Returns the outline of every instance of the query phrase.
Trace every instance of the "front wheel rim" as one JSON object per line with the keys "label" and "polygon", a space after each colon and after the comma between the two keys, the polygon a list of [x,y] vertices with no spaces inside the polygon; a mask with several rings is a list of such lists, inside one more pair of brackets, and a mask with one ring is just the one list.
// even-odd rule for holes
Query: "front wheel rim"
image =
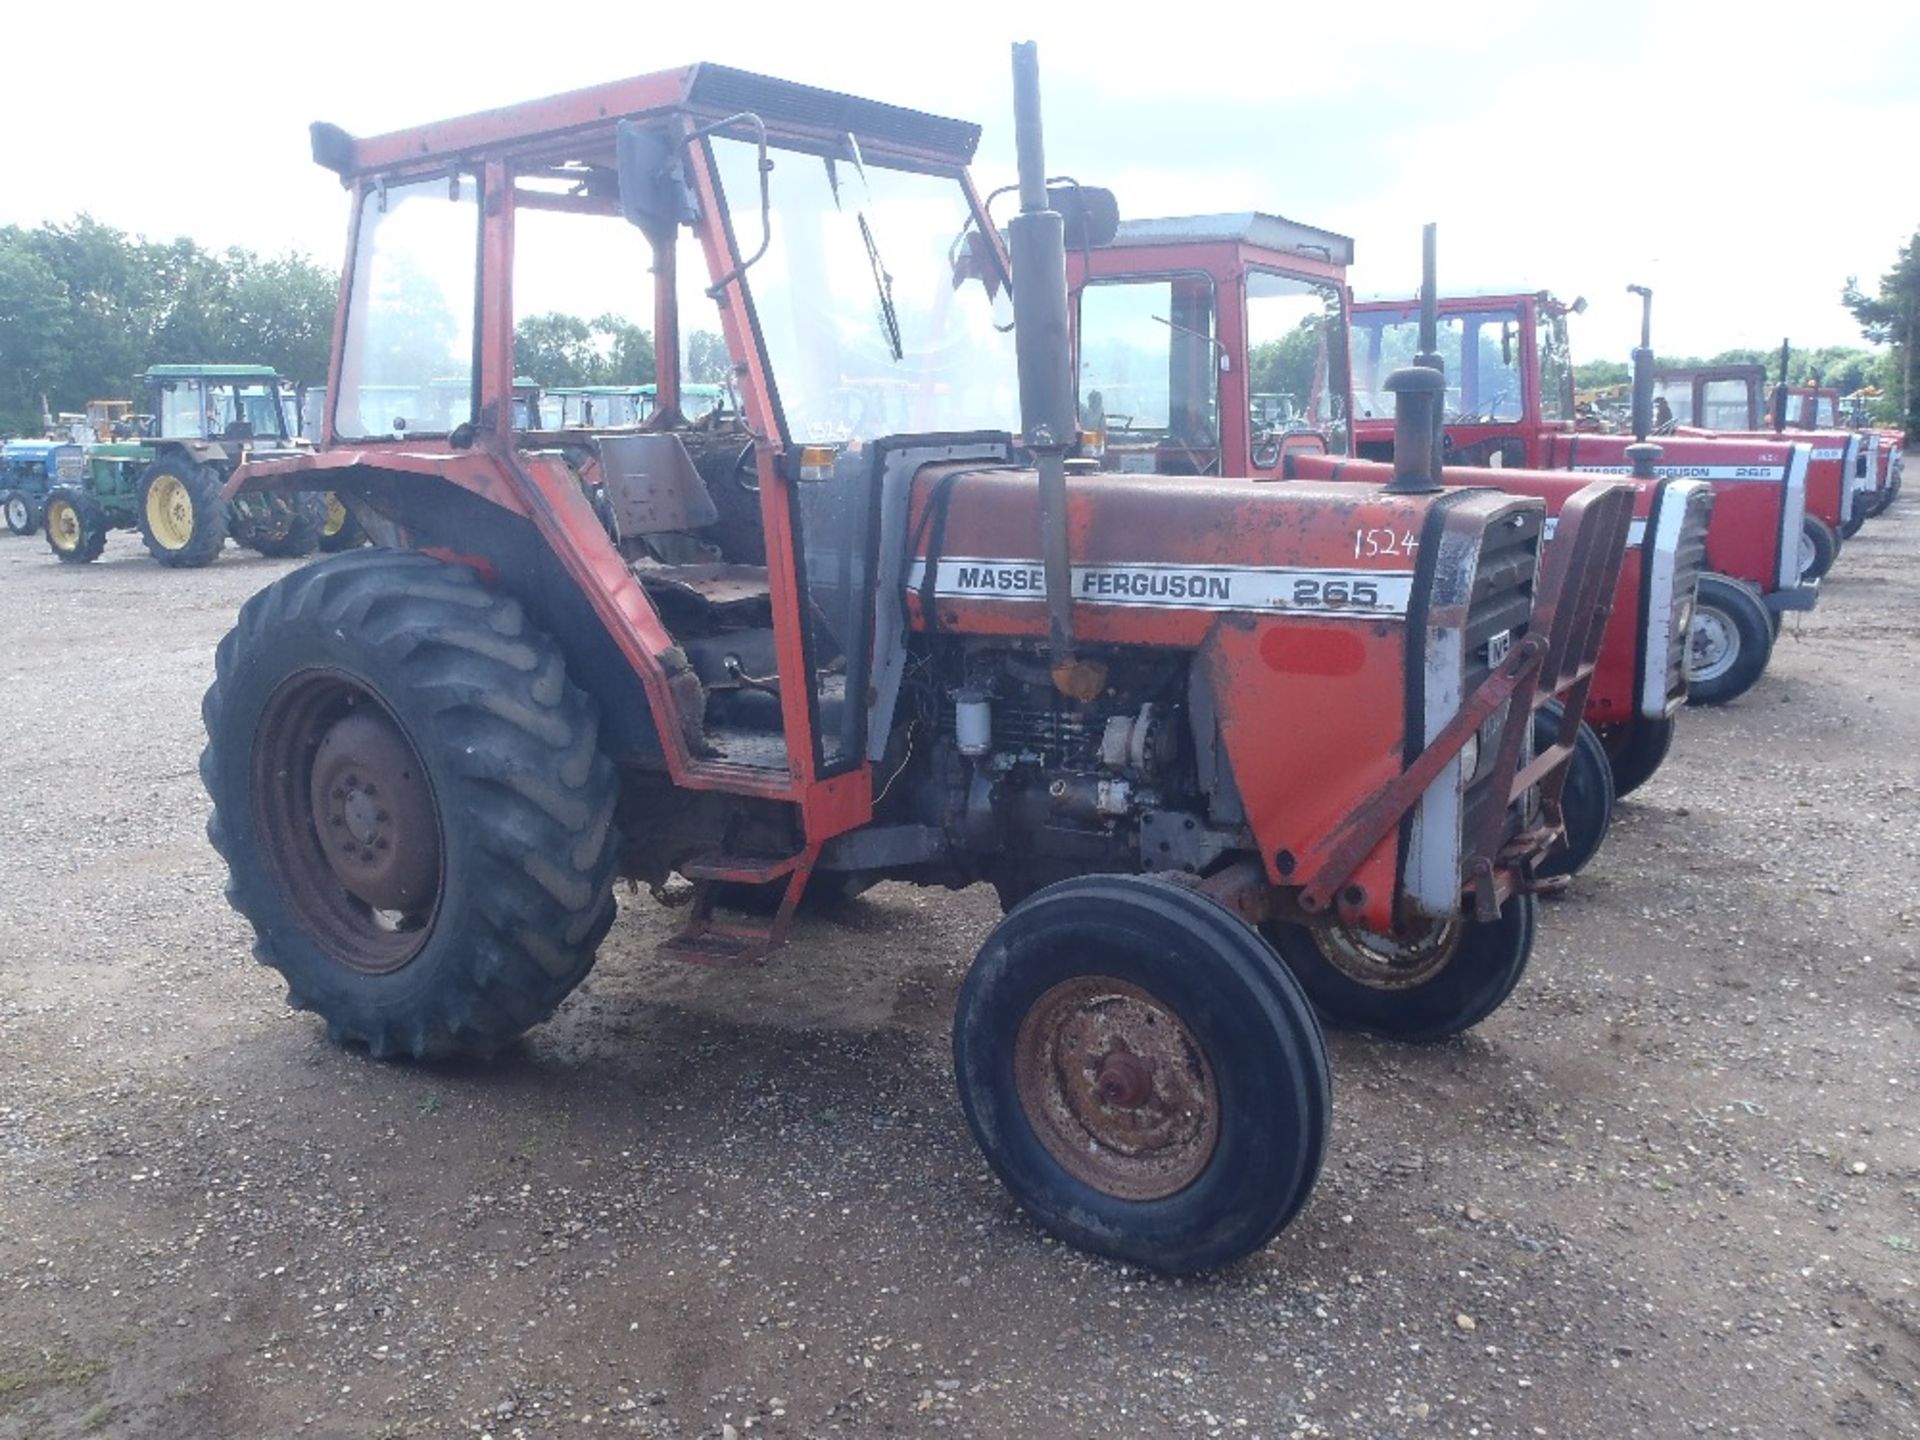
{"label": "front wheel rim", "polygon": [[325,494],[325,514],[321,530],[323,538],[332,538],[341,533],[347,523],[348,512],[342,502],[331,491]]}
{"label": "front wheel rim", "polygon": [[6,517],[11,528],[24,529],[27,523],[29,512],[25,501],[16,496],[9,499],[6,509]]}
{"label": "front wheel rim", "polygon": [[1690,683],[1710,682],[1724,676],[1738,659],[1740,648],[1739,633],[1730,616],[1713,606],[1696,604],[1690,632],[1688,677]]}
{"label": "front wheel rim", "polygon": [[1797,554],[1800,575],[1804,577],[1811,571],[1817,562],[1817,551],[1812,537],[1804,529],[1798,540]]}
{"label": "front wheel rim", "polygon": [[194,509],[192,497],[183,482],[176,476],[168,474],[154,476],[148,487],[145,509],[149,530],[162,547],[171,550],[182,550],[192,541],[194,529]]}
{"label": "front wheel rim", "polygon": [[1013,1064],[1018,1100],[1033,1132],[1050,1155],[1071,1177],[1111,1197],[1136,1202],[1163,1199],[1193,1184],[1211,1160],[1219,1138],[1220,1102],[1213,1069],[1196,1038],[1173,1012],[1141,987],[1103,975],[1061,981],[1037,998],[1024,1017],[1015,1038]]}
{"label": "front wheel rim", "polygon": [[1313,941],[1324,958],[1346,977],[1371,989],[1386,991],[1406,990],[1430,981],[1452,961],[1464,931],[1460,921],[1436,921],[1422,932],[1406,940],[1340,925],[1313,927]]}
{"label": "front wheel rim", "polygon": [[48,508],[46,520],[48,537],[57,550],[70,553],[78,550],[82,541],[83,529],[77,510],[71,503],[64,500],[56,500]]}
{"label": "front wheel rim", "polygon": [[256,728],[251,763],[253,808],[260,849],[276,888],[301,930],[343,967],[380,976],[401,969],[417,956],[433,929],[444,887],[442,824],[429,777],[416,748],[390,710],[367,688],[342,672],[314,670],[290,676],[270,696]]}

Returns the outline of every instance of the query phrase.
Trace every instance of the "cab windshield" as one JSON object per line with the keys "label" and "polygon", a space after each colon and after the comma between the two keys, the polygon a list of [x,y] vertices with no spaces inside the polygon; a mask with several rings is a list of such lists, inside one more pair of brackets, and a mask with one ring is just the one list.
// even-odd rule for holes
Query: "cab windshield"
{"label": "cab windshield", "polygon": [[[1517,307],[1491,307],[1469,311],[1451,311],[1440,314],[1436,346],[1446,368],[1445,420],[1454,424],[1510,422],[1524,418],[1521,354],[1521,316]],[[1411,365],[1418,350],[1418,306],[1409,304],[1405,309],[1356,312],[1352,319],[1356,404],[1360,416],[1391,416],[1395,409],[1384,382],[1395,369]]]}
{"label": "cab windshield", "polygon": [[[988,247],[968,246],[961,238],[977,218],[958,176],[889,168],[864,157],[850,136],[834,154],[771,150],[770,237],[766,252],[743,276],[768,361],[779,415],[790,442],[837,444],[894,435],[1012,429],[1017,422],[1018,400],[1007,290],[996,260],[983,267],[976,260]],[[760,242],[758,149],[750,142],[716,137],[711,143],[738,250],[749,258]]]}

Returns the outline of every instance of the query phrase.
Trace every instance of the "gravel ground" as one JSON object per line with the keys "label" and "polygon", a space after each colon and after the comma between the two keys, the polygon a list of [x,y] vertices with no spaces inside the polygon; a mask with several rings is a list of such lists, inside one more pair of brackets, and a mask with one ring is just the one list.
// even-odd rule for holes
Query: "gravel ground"
{"label": "gravel ground", "polygon": [[17,856],[0,880],[0,1436],[553,1437],[610,1429],[648,1436],[1476,1436],[1920,1434],[1920,1149],[1915,1132],[1920,753],[1920,501],[1851,541],[1817,611],[1783,636],[1768,680],[1732,707],[1686,714],[1670,767],[1621,808],[1612,841],[1572,895],[1547,907],[1533,970],[1511,1003],[1466,1039],[1426,1049],[1336,1037],[1337,1119],[1326,1174],[1305,1214],[1260,1256],[1203,1282],[1168,1282],[1063,1249],[1022,1217],[980,1162],[953,1100],[945,1030],[962,970],[996,913],[991,896],[881,888],[756,972],[695,971],[652,957],[671,920],[642,895],[624,904],[596,971],[553,1021],[491,1065],[391,1066],[335,1049],[254,962],[203,832],[198,701],[238,602],[288,567],[230,552],[208,572],[164,572],[125,534],[91,568],[58,567],[39,540],[0,542],[7,779],[0,812]]}

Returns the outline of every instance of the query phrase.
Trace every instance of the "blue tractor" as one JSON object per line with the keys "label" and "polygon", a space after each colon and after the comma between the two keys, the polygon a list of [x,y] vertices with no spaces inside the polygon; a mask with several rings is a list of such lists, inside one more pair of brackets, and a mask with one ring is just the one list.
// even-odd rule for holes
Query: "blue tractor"
{"label": "blue tractor", "polygon": [[57,482],[78,478],[86,465],[83,447],[69,439],[18,439],[6,441],[0,448],[0,513],[10,534],[30,537],[41,524],[47,493]]}

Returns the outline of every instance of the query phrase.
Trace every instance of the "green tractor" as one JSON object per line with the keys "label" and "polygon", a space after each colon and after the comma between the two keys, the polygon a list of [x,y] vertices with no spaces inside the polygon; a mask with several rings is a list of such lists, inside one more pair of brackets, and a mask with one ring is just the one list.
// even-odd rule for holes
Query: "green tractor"
{"label": "green tractor", "polygon": [[201,567],[217,558],[228,536],[266,556],[297,557],[314,551],[326,517],[323,498],[313,495],[224,497],[223,489],[230,471],[245,458],[270,458],[312,447],[292,435],[282,401],[280,377],[266,365],[154,365],[141,378],[153,403],[140,435],[90,444],[82,478],[50,488],[45,499],[44,522],[49,547],[62,562],[87,563],[99,557],[110,529],[138,529],[149,552],[160,564],[181,568]]}

